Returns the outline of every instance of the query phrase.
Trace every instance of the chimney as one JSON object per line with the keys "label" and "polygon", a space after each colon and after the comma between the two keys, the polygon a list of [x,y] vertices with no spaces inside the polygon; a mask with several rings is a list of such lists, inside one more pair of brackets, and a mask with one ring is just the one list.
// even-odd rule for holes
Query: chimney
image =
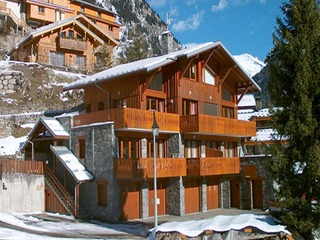
{"label": "chimney", "polygon": [[161,40],[161,53],[164,54],[162,55],[167,54],[173,51],[173,48],[174,42],[172,33],[170,31],[166,31],[162,33],[160,38]]}

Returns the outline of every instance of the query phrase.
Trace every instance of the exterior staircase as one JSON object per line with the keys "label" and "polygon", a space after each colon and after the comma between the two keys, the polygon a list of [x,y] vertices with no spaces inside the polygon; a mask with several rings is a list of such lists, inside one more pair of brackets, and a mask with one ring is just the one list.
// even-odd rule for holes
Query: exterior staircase
{"label": "exterior staircase", "polygon": [[[57,199],[51,199],[49,204],[48,203],[47,198],[46,203],[46,207],[47,209],[50,204],[51,208],[51,209],[48,210],[58,212],[63,214],[67,211],[70,215],[74,215],[76,210],[75,208],[75,204],[74,200],[63,186],[55,176],[48,166],[45,165],[45,181],[47,185],[54,194],[55,195],[51,197],[55,197]],[[52,202],[57,202],[58,201],[62,205],[64,209],[63,210],[65,211],[61,211],[61,208],[56,205],[60,205]]]}

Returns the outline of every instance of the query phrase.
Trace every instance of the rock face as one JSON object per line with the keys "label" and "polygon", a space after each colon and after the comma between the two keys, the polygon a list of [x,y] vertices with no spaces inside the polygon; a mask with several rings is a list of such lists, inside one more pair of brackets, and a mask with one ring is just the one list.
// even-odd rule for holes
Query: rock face
{"label": "rock face", "polygon": [[19,71],[7,71],[3,72],[0,72],[0,93],[16,93],[14,92],[20,93],[25,96],[26,91],[30,89],[30,82],[25,77],[24,73]]}

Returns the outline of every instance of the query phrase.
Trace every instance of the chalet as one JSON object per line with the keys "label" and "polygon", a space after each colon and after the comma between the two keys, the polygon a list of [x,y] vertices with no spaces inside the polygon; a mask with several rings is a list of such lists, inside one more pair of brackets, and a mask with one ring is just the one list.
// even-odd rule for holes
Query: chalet
{"label": "chalet", "polygon": [[[92,73],[98,65],[102,68],[112,60],[113,54],[113,48],[119,44],[119,37],[120,25],[115,20],[115,13],[108,10],[84,1],[78,0],[49,1],[39,0],[24,0],[20,1],[12,0],[8,0],[4,1],[0,0],[0,17],[13,28],[17,30],[21,29],[25,32],[30,32],[27,36],[16,44],[8,53],[12,60],[34,62],[55,67],[67,69],[73,71],[80,71],[88,73]],[[104,56],[107,51],[110,56]]]}
{"label": "chalet", "polygon": [[100,55],[102,48],[106,48],[112,53],[113,48],[119,44],[117,40],[113,38],[110,34],[94,23],[84,15],[81,14],[76,16],[49,24],[39,28],[31,33],[16,44],[8,53],[12,60],[31,62],[36,62],[45,65],[67,69],[76,71],[91,72],[94,70]]}
{"label": "chalet", "polygon": [[[240,160],[241,138],[255,136],[257,123],[238,119],[237,107],[244,94],[261,90],[259,86],[251,79],[220,42],[210,42],[170,53],[166,55],[137,61],[115,67],[76,81],[66,86],[65,90],[83,89],[85,93],[83,111],[54,118],[41,118],[29,135],[23,148],[25,159],[33,159],[46,162],[46,170],[74,204],[74,212],[78,217],[89,216],[110,221],[115,221],[150,217],[154,215],[153,198],[154,190],[154,157],[156,158],[157,180],[158,214],[181,215],[218,208],[230,208],[233,201],[240,201],[239,189],[231,188],[231,181],[240,174]],[[46,196],[47,205],[58,206],[56,211],[66,204],[60,204],[54,198],[56,190],[48,190],[52,193]],[[152,126],[156,121],[159,126],[160,132],[153,143]],[[83,179],[75,176],[78,171],[85,172]],[[74,162],[77,167],[73,168],[70,162]],[[51,189],[55,188],[52,183]]]}

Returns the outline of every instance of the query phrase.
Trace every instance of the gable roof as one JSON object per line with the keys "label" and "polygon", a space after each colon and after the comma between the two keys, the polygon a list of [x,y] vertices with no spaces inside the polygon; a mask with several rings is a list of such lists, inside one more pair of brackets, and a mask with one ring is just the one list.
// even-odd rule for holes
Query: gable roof
{"label": "gable roof", "polygon": [[220,42],[209,42],[188,48],[187,48],[167,54],[162,56],[144,59],[129,63],[120,65],[103,71],[87,77],[76,81],[64,87],[64,90],[69,90],[79,88],[92,84],[96,82],[100,82],[114,79],[120,77],[124,77],[131,74],[145,73],[149,73],[161,67],[165,66],[181,59],[191,58],[207,51],[211,50],[216,49],[215,54],[221,55],[227,61],[233,62],[234,66],[236,66],[235,70],[239,76],[239,81],[243,81],[244,85],[248,85],[252,86],[248,90],[248,92],[260,91],[261,89],[249,75],[245,71],[237,62]]}
{"label": "gable roof", "polygon": [[[78,26],[85,31],[90,35],[97,40],[103,45],[104,41],[100,36],[104,36],[111,40],[115,45],[119,45],[119,42],[108,33],[101,28],[101,27],[94,23],[88,18],[82,14],[79,14],[79,15],[59,21],[46,25],[37,29],[18,42],[8,53],[8,55],[10,55],[21,45],[26,43],[30,40],[40,36],[44,34],[61,28],[62,27],[74,24]],[[99,36],[96,34],[86,26],[85,26],[83,22],[87,23],[88,24],[99,32]]]}
{"label": "gable roof", "polygon": [[93,177],[85,168],[80,162],[79,160],[67,147],[63,146],[52,146],[51,144],[50,148],[52,151],[58,158],[61,162],[67,169],[74,178],[79,182],[89,181],[93,179]]}

